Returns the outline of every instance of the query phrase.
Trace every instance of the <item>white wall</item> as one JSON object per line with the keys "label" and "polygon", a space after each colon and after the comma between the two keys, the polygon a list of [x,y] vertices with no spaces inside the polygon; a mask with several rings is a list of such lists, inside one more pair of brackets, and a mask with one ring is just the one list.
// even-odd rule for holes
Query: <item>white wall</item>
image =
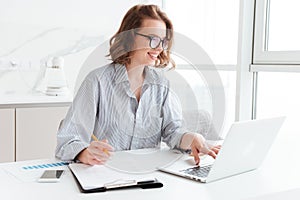
{"label": "white wall", "polygon": [[[128,0],[124,1],[116,0],[105,1],[101,0],[82,0],[78,1],[66,0],[28,0],[24,1],[20,0],[0,0],[0,93],[6,93],[27,92],[33,87],[39,74],[41,63],[43,63],[53,56],[63,56],[65,60],[65,65],[64,69],[70,88],[74,88],[76,78],[81,66],[90,53],[99,45],[110,38],[118,28],[124,15],[129,8],[138,3],[153,3],[160,4],[160,0],[148,1]],[[14,67],[11,62],[15,63]]]}

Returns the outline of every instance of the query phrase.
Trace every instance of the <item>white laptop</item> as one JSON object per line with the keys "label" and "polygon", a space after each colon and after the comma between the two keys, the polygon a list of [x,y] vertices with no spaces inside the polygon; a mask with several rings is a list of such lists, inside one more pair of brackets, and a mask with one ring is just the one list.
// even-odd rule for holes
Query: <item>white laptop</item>
{"label": "white laptop", "polygon": [[[165,172],[181,176],[205,183],[250,171],[258,168],[264,159],[283,123],[285,117],[278,117],[274,118],[264,119],[237,122],[233,123],[224,141],[216,159],[211,159],[207,155],[204,160],[200,160],[200,166],[191,166],[191,163],[188,164],[182,159],[166,167],[159,168],[159,170]],[[189,160],[193,162],[193,159]]]}

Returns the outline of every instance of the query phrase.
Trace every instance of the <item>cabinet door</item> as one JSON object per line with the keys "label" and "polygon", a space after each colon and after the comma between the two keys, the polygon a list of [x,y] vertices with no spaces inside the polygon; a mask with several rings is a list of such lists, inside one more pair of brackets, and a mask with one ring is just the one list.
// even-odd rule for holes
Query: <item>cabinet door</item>
{"label": "cabinet door", "polygon": [[67,112],[68,107],[44,107],[40,108],[17,108],[16,111],[16,161],[26,160],[30,159],[53,158],[55,153],[56,141],[57,132],[60,121],[64,118]]}
{"label": "cabinet door", "polygon": [[15,153],[15,143],[14,145],[15,139],[15,109],[0,109],[0,162],[10,162],[14,161]]}

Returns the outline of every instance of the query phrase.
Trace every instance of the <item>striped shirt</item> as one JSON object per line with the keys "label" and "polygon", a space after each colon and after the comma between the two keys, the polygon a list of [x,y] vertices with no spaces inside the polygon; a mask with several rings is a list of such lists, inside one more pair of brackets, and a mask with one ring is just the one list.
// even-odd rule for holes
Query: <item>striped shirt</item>
{"label": "striped shirt", "polygon": [[180,102],[176,96],[169,88],[169,81],[164,77],[163,72],[149,67],[144,67],[144,74],[145,78],[142,87],[139,103],[131,90],[126,68],[124,65],[116,64],[112,63],[92,71],[84,80],[61,126],[58,131],[57,141],[56,156],[63,160],[73,160],[84,148],[88,147],[91,142],[91,135],[94,134],[99,140],[103,139],[107,139],[109,144],[117,151],[134,149],[159,147],[161,141],[165,142],[170,148],[179,148],[181,137],[186,131],[183,127],[182,113]]}

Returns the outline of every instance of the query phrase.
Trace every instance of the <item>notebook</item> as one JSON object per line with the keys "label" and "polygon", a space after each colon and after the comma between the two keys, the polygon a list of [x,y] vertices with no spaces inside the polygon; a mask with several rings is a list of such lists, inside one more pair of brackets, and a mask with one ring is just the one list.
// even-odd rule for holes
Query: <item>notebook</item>
{"label": "notebook", "polygon": [[157,171],[157,167],[169,165],[182,157],[182,154],[176,151],[178,153],[174,153],[168,149],[170,148],[158,147],[160,148],[149,148],[114,152],[111,158],[103,165],[96,165],[92,166],[79,163],[73,163],[69,164],[69,167],[76,179],[80,190],[85,193],[92,192],[102,192],[107,190],[134,187],[139,187],[144,189],[151,188],[163,187],[163,184],[153,177],[153,172]]}
{"label": "notebook", "polygon": [[139,175],[119,172],[112,169],[104,165],[95,165],[93,166],[80,163],[73,163],[68,165],[75,178],[81,192],[85,193],[100,192],[104,192],[108,190],[130,188],[135,187],[139,187],[144,189],[151,188],[156,188],[163,187],[163,184],[156,179],[157,178],[146,177],[143,175]]}
{"label": "notebook", "polygon": [[255,169],[262,163],[278,132],[284,121],[285,117],[278,117],[274,118],[256,120],[237,122],[233,123],[223,143],[222,147],[217,156],[216,160],[210,159],[207,155],[204,161],[200,160],[200,166],[193,166],[183,163],[182,160],[175,163],[169,166],[159,168],[159,170],[165,172],[184,177],[205,183],[217,180],[250,171]]}

